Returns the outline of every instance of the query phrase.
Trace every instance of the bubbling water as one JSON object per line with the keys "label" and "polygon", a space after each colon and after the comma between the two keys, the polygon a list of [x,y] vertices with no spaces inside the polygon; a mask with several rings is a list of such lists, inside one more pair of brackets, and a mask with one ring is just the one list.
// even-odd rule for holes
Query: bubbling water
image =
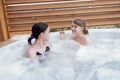
{"label": "bubbling water", "polygon": [[103,38],[102,37],[97,39],[91,37],[92,36],[91,34],[93,33],[89,33],[90,37],[92,44],[88,46],[81,46],[77,43],[75,41],[66,39],[67,40],[56,40],[58,37],[55,39],[54,35],[52,38],[54,37],[53,43],[49,57],[43,62],[41,64],[37,58],[33,59],[26,58],[27,42],[27,40],[21,40],[10,44],[4,47],[0,48],[0,79],[3,80],[119,80],[120,78],[119,76],[120,72],[120,50],[119,52],[120,46],[120,39],[118,38],[113,38],[109,39]]}

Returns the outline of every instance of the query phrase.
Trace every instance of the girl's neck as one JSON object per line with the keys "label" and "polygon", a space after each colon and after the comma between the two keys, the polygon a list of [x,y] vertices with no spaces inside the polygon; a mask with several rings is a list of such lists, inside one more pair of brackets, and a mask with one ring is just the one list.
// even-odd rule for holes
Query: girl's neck
{"label": "girl's neck", "polygon": [[84,37],[85,39],[85,35],[83,33],[79,33],[74,36],[74,40],[79,43],[81,42],[81,39],[82,41]]}
{"label": "girl's neck", "polygon": [[83,38],[83,33],[76,33],[75,38],[75,39],[79,39],[77,40],[81,39],[82,36]]}
{"label": "girl's neck", "polygon": [[45,45],[43,40],[39,39],[37,39],[33,45],[34,47],[39,48],[44,48]]}

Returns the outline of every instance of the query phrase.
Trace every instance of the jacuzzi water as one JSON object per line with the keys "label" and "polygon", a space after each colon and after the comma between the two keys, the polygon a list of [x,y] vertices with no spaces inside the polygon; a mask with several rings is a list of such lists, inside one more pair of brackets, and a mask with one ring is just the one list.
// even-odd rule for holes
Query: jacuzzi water
{"label": "jacuzzi water", "polygon": [[89,29],[89,36],[91,43],[91,45],[87,46],[78,46],[78,44],[77,43],[73,41],[68,39],[71,33],[70,31],[66,31],[66,40],[60,40],[58,34],[58,32],[53,33],[52,32],[50,36],[50,40],[53,44],[52,45],[51,51],[49,56],[44,62],[40,63],[38,59],[32,59],[32,60],[25,57],[26,50],[27,44],[27,40],[26,40],[28,35],[14,37],[11,39],[15,39],[19,40],[15,42],[8,45],[4,47],[0,48],[0,80],[120,80],[120,33],[120,29]]}

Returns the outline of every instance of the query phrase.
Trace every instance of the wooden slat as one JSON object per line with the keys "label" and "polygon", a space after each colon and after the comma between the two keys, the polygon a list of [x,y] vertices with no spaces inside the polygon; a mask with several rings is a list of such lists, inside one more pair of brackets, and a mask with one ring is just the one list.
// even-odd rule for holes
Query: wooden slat
{"label": "wooden slat", "polygon": [[13,18],[24,17],[28,17],[41,16],[47,16],[60,15],[67,15],[72,14],[76,14],[80,13],[78,14],[82,13],[80,14],[87,13],[101,12],[114,11],[120,11],[120,6],[109,6],[105,7],[98,7],[92,8],[78,9],[64,10],[54,10],[50,11],[38,12],[30,12],[16,13],[8,13],[7,18]]}
{"label": "wooden slat", "polygon": [[10,30],[8,30],[13,32],[16,31],[14,32],[20,31],[24,31],[31,30],[33,24],[23,24],[25,25],[21,24],[22,25],[15,25],[9,26]]}
{"label": "wooden slat", "polygon": [[[38,2],[57,2],[57,1],[68,1],[68,0],[5,0],[5,4],[10,5],[10,4],[25,4],[25,3],[38,3]],[[70,1],[70,0],[69,1]]]}
{"label": "wooden slat", "polygon": [[[120,17],[116,18],[109,18],[95,19],[88,19],[87,22],[88,20],[88,25],[86,26],[93,26],[96,25],[94,26],[99,25],[105,25],[109,24],[107,25],[112,24],[120,24]],[[70,27],[71,23],[71,21],[62,21],[60,22],[56,22],[48,23],[50,28],[59,28],[66,27]],[[26,24],[26,25],[12,26],[10,26],[10,31],[20,31],[31,30],[31,28],[33,24]]]}
{"label": "wooden slat", "polygon": [[10,32],[9,36],[10,34],[10,38],[11,37],[15,35],[26,34],[31,34],[31,31],[19,31],[15,32]]}
{"label": "wooden slat", "polygon": [[[24,24],[17,26],[10,26],[10,31],[15,32],[20,31],[24,31],[31,30],[33,24],[25,24],[23,25]],[[70,27],[71,23],[71,21],[65,21],[67,22],[63,21],[65,22],[58,22],[48,23],[49,27],[51,28],[55,28],[68,27],[68,23]]]}
{"label": "wooden slat", "polygon": [[66,16],[68,15],[58,16],[50,16],[52,17],[49,16],[45,18],[40,17],[32,18],[21,18],[9,20],[9,23],[7,24],[11,25],[16,24],[14,25],[19,24],[24,24],[31,23],[42,22],[40,21],[45,22],[51,22],[64,21],[69,21],[73,19],[74,18],[78,18],[91,19],[107,18],[113,18],[120,17],[120,12],[115,12],[117,13],[108,13],[94,14],[81,15],[77,14],[79,15],[75,14],[77,15],[70,15]]}
{"label": "wooden slat", "polygon": [[19,6],[21,5],[15,6],[6,6],[6,11],[21,11],[26,10],[24,11],[31,10],[36,10],[45,9],[49,9],[64,8],[71,8],[76,7],[91,6],[97,6],[102,5],[115,4],[119,4],[120,6],[120,0],[110,0],[102,1],[98,0],[100,1],[88,1],[80,2],[82,1],[69,2],[59,3],[45,4],[33,4],[35,5],[31,4],[33,5],[29,4],[30,5],[26,4],[28,5],[23,5]]}
{"label": "wooden slat", "polygon": [[73,15],[67,15],[69,16],[65,15],[61,15],[63,16],[48,16],[44,18],[43,16],[43,18],[41,17],[29,18],[25,18],[11,19],[9,20],[8,24],[11,25],[25,24],[33,23],[40,22],[52,22],[56,21],[54,22],[61,21],[68,21],[73,19]]}
{"label": "wooden slat", "polygon": [[97,13],[92,13],[94,14],[90,13],[92,14],[81,16],[83,15],[79,14],[74,15],[74,18],[78,18],[91,19],[100,19],[104,18],[102,19],[109,18],[115,18],[120,17],[120,11],[115,11],[117,12],[107,12],[103,13],[105,12]]}

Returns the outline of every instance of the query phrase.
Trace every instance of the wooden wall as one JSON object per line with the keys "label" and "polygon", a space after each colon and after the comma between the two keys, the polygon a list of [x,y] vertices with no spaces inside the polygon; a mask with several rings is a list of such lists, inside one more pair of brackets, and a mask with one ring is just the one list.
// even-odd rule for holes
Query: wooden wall
{"label": "wooden wall", "polygon": [[87,20],[88,22],[87,26],[92,26],[103,25],[120,24],[120,0],[92,0],[88,1],[68,0],[3,0],[5,15],[7,23],[6,21],[9,37],[10,36],[17,34],[23,34],[30,33],[31,28],[34,23],[39,22],[46,22],[51,26],[49,27],[53,28],[70,27],[71,23],[71,19],[72,20],[75,18],[83,18]]}
{"label": "wooden wall", "polygon": [[4,1],[0,0],[0,41],[7,40],[8,39],[8,35],[9,33],[7,29],[7,24],[5,14],[3,2]]}

